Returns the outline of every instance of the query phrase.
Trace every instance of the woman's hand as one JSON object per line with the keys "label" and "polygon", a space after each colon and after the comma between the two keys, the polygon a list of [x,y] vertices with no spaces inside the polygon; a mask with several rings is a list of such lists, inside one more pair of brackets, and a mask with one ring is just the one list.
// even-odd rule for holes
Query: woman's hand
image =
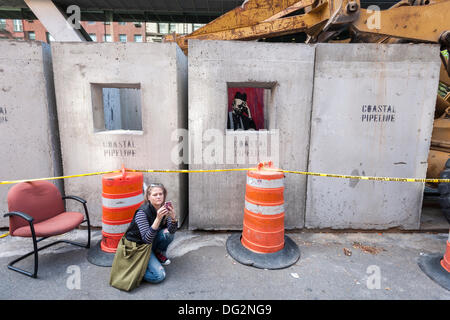
{"label": "woman's hand", "polygon": [[160,224],[165,216],[169,213],[167,209],[163,205],[157,212],[157,216],[153,223],[151,227],[155,230],[156,230],[159,228]]}
{"label": "woman's hand", "polygon": [[161,207],[157,212],[157,219],[161,221],[162,221],[162,220],[169,212],[165,206],[161,206]]}

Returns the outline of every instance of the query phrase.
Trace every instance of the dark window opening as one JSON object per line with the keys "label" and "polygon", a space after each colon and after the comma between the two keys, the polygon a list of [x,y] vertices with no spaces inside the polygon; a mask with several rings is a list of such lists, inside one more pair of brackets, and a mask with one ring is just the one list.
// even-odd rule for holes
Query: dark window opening
{"label": "dark window opening", "polygon": [[142,122],[141,93],[140,84],[91,84],[92,100],[94,127],[94,131],[126,130],[142,131]]}
{"label": "dark window opening", "polygon": [[234,84],[228,83],[227,127],[228,130],[260,130],[268,128],[268,106],[271,100],[273,83],[261,83],[253,84],[249,83],[243,84]]}

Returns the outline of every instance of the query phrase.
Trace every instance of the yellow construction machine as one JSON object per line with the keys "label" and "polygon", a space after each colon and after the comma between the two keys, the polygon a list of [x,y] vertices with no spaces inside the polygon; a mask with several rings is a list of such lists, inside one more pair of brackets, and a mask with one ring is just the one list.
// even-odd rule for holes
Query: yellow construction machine
{"label": "yellow construction machine", "polygon": [[[247,40],[270,41],[270,39],[283,37],[284,41],[290,38],[294,41],[296,35],[302,35],[305,43],[335,42],[398,43],[439,43],[441,47],[441,58],[442,62],[431,145],[428,161],[427,178],[450,178],[450,161],[448,161],[450,153],[450,66],[448,54],[450,46],[450,0],[402,0],[385,11],[376,6],[370,6],[365,9],[361,7],[360,0],[245,0],[242,5],[228,12],[188,35],[169,34],[164,41],[176,41],[183,51],[187,54],[189,39],[217,40]],[[428,185],[428,187],[439,187],[441,207],[450,223],[450,184]]]}

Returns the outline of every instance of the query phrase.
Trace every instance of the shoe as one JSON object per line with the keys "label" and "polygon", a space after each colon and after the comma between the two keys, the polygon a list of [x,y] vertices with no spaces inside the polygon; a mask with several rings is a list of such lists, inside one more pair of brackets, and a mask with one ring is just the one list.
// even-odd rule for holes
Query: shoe
{"label": "shoe", "polygon": [[155,255],[160,262],[161,264],[165,266],[170,264],[171,261],[164,255],[160,252],[155,252]]}

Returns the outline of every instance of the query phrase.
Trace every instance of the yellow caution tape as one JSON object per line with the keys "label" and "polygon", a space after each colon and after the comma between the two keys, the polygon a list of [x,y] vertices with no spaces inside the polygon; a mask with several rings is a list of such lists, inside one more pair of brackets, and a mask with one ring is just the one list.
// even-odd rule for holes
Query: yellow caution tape
{"label": "yellow caution tape", "polygon": [[[450,179],[428,179],[406,178],[372,177],[374,176],[358,176],[348,175],[330,174],[310,172],[300,171],[294,171],[278,169],[273,169],[265,167],[262,167],[263,170],[275,171],[279,172],[306,175],[337,178],[354,179],[364,180],[381,181],[411,182],[434,183],[450,183]],[[126,172],[160,173],[197,173],[218,172],[241,171],[257,170],[254,168],[233,168],[231,169],[222,169],[200,170],[159,170],[155,169],[151,170],[145,170],[125,169]],[[91,173],[56,177],[29,179],[6,181],[0,181],[0,185],[5,184],[13,184],[23,182],[29,182],[47,180],[52,180],[79,177],[98,175],[112,173],[118,173],[122,170],[115,170],[113,171],[97,172]]]}
{"label": "yellow caution tape", "polygon": [[9,235],[11,233],[7,232],[4,234],[0,235],[0,238],[3,238]]}
{"label": "yellow caution tape", "polygon": [[148,172],[157,173],[197,173],[212,172],[216,172],[237,171],[247,171],[256,169],[254,168],[234,168],[232,169],[220,169],[200,170],[142,170],[126,169],[127,172],[143,172],[150,173]]}
{"label": "yellow caution tape", "polygon": [[439,183],[449,183],[450,179],[428,179],[406,178],[396,178],[382,177],[364,176],[342,175],[334,174],[316,173],[312,172],[294,171],[285,170],[277,169],[264,168],[264,170],[274,171],[279,172],[299,174],[306,175],[326,177],[342,178],[351,179],[367,180],[380,181],[386,181],[409,182],[418,182]]}
{"label": "yellow caution tape", "polygon": [[120,172],[120,170],[116,170],[114,171],[96,172],[92,173],[73,175],[54,177],[43,178],[29,179],[18,180],[4,181],[0,181],[0,185],[5,184],[13,184],[23,182],[43,181],[44,180],[53,180],[70,178],[79,177],[90,176],[104,174],[112,173],[116,172]]}

